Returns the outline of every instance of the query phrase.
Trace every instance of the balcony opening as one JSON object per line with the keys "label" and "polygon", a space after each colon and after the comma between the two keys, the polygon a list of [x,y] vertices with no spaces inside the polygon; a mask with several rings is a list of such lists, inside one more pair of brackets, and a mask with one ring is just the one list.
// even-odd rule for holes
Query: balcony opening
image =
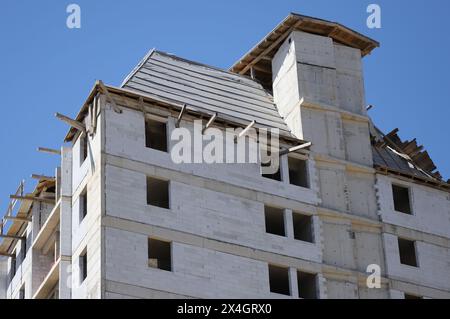
{"label": "balcony opening", "polygon": [[395,211],[400,212],[406,214],[412,214],[411,206],[410,201],[410,195],[409,188],[396,185],[392,185],[393,197],[394,203],[394,207]]}
{"label": "balcony opening", "polygon": [[298,287],[299,297],[305,299],[317,299],[317,296],[316,275],[299,271],[297,271],[297,277]]}
{"label": "balcony opening", "polygon": [[292,157],[288,157],[289,176],[290,184],[295,185],[301,187],[307,188],[309,187],[308,178],[307,168],[307,164],[306,160],[302,160],[297,158]]}
{"label": "balcony opening", "polygon": [[291,295],[290,293],[289,276],[289,269],[287,268],[271,265],[269,265],[269,278],[270,292],[275,293],[286,295]]}
{"label": "balcony opening", "polygon": [[156,239],[148,238],[148,267],[155,268],[167,271],[171,271],[172,269],[171,247],[171,243],[162,241]]}
{"label": "balcony opening", "polygon": [[265,222],[266,232],[272,234],[282,236],[286,236],[285,225],[284,209],[277,208],[266,206],[264,207],[265,217]]}
{"label": "balcony opening", "polygon": [[146,148],[150,148],[164,152],[168,152],[167,141],[167,127],[166,123],[157,120],[147,119],[145,123],[145,138]]}
{"label": "balcony opening", "polygon": [[400,260],[401,264],[407,265],[415,267],[418,267],[418,265],[416,253],[416,247],[415,242],[410,240],[399,238],[398,237],[398,241]]}
{"label": "balcony opening", "polygon": [[147,204],[153,206],[169,209],[170,208],[169,199],[169,181],[162,180],[154,178],[147,177]]}
{"label": "balcony opening", "polygon": [[305,215],[298,213],[294,212],[292,216],[293,216],[294,238],[297,240],[313,243],[314,241],[312,216]]}

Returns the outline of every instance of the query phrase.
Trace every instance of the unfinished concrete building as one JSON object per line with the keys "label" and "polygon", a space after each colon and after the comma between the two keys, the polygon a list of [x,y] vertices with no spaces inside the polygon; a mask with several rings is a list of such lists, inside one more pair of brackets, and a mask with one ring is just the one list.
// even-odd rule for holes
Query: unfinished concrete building
{"label": "unfinished concrete building", "polygon": [[[60,150],[46,150],[61,158],[61,164],[51,176],[36,175],[38,183],[32,193],[26,193],[22,182],[13,196],[2,223],[0,250],[0,298],[348,298],[450,298],[450,184],[442,179],[426,151],[414,141],[402,141],[395,130],[385,135],[375,127],[367,113],[363,81],[362,59],[378,46],[377,42],[337,23],[291,14],[228,71],[152,50],[127,77],[120,88],[97,82],[75,119],[57,115],[71,126]],[[278,128],[280,133],[280,170],[275,174],[262,176],[260,163],[234,164],[175,164],[169,155],[174,142],[170,137],[176,126],[205,135],[210,128]],[[368,265],[378,265],[381,271],[379,287],[368,286]],[[203,119],[203,127],[195,127],[192,121]]]}

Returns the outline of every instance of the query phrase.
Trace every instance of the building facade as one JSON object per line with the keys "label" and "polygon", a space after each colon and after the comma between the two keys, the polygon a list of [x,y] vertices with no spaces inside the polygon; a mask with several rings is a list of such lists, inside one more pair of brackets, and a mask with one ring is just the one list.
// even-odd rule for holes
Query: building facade
{"label": "building facade", "polygon": [[[39,181],[33,193],[25,194],[22,182],[18,188],[3,219],[0,248],[0,297],[13,299],[84,298],[450,298],[450,184],[442,180],[428,155],[415,141],[402,141],[395,130],[385,135],[375,127],[367,113],[361,59],[378,46],[377,42],[339,24],[292,13],[228,71],[187,60],[152,49],[118,88],[97,81],[75,120],[57,115],[71,126],[60,150],[45,150],[62,159],[53,176],[33,176]],[[179,128],[208,142],[212,140],[212,132],[241,129],[228,145],[223,139],[218,143],[236,151],[243,139],[250,146],[248,130],[278,129],[279,134],[279,170],[273,174],[262,174],[262,162],[234,163],[174,163],[172,153],[178,142],[173,138]],[[188,157],[196,159],[199,150],[193,146]]]}

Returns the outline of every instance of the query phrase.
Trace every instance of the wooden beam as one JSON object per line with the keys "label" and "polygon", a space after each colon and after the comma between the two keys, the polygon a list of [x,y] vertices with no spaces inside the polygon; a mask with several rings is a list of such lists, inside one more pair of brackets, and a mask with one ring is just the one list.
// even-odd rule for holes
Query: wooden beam
{"label": "wooden beam", "polygon": [[250,75],[251,79],[255,80],[255,69],[253,65],[250,69]]}
{"label": "wooden beam", "polygon": [[26,240],[26,237],[15,236],[11,235],[0,234],[0,238],[10,239],[19,240]]}
{"label": "wooden beam", "polygon": [[86,132],[86,128],[83,123],[80,122],[72,119],[64,115],[57,112],[56,114],[55,112],[55,116],[62,121],[66,122],[66,123],[84,133]]}
{"label": "wooden beam", "polygon": [[309,142],[291,148],[280,151],[279,155],[282,156],[299,150],[302,149],[306,148],[311,146],[312,144],[313,143]]}
{"label": "wooden beam", "polygon": [[187,107],[186,104],[183,104],[182,108],[180,112],[176,122],[175,125],[176,128],[179,128],[183,115],[185,114],[186,108]]}
{"label": "wooden beam", "polygon": [[287,38],[291,32],[295,30],[296,28],[302,24],[302,20],[301,20],[297,22],[293,25],[293,26],[286,31],[276,40],[259,54],[259,55],[243,68],[239,73],[240,74],[245,74],[253,65],[257,63],[265,56],[270,52],[279,44]]}
{"label": "wooden beam", "polygon": [[0,252],[0,256],[8,257],[12,258],[16,256],[15,255],[6,253]]}
{"label": "wooden beam", "polygon": [[45,153],[60,155],[61,155],[61,151],[53,149],[41,147],[38,147],[37,151]]}
{"label": "wooden beam", "polygon": [[217,113],[214,113],[205,126],[202,130],[202,134],[204,134],[204,133],[214,122],[217,116]]}
{"label": "wooden beam", "polygon": [[[138,100],[138,104],[144,116],[144,119],[146,119],[147,112],[146,111],[144,103],[144,100],[142,96],[140,96]],[[126,98],[124,100],[126,101]],[[128,102],[126,102],[124,102],[126,103]]]}
{"label": "wooden beam", "polygon": [[25,200],[36,201],[45,203],[54,204],[55,202],[55,200],[53,199],[43,198],[31,196],[24,196],[10,195],[10,199]]}
{"label": "wooden beam", "polygon": [[272,74],[272,73],[271,69],[266,69],[268,68],[261,67],[257,65],[255,65],[251,68],[255,71],[256,71],[267,74]]}
{"label": "wooden beam", "polygon": [[248,124],[246,128],[244,128],[244,130],[240,132],[238,136],[235,136],[234,140],[235,144],[239,138],[241,138],[246,135],[251,128],[256,124],[256,122],[254,119],[252,122]]}
{"label": "wooden beam", "polygon": [[99,87],[102,92],[110,102],[112,104],[113,108],[116,113],[122,113],[122,110],[119,108],[111,94],[110,94],[108,90],[101,80],[99,80],[98,83]]}
{"label": "wooden beam", "polygon": [[42,179],[51,180],[55,180],[55,177],[48,176],[37,174],[32,174],[31,177],[33,179],[38,179],[38,180]]}
{"label": "wooden beam", "polygon": [[8,220],[19,221],[26,222],[30,222],[32,221],[31,218],[13,217],[15,216],[4,216],[4,218]]}

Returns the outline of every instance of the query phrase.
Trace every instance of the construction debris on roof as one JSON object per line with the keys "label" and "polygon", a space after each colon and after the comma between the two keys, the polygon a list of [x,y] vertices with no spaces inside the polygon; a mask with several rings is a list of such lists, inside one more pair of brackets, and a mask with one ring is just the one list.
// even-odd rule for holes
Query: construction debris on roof
{"label": "construction debris on roof", "polygon": [[148,94],[170,102],[185,104],[210,113],[217,113],[222,116],[227,116],[232,119],[249,122],[256,121],[255,128],[278,128],[282,136],[293,136],[284,120],[279,113],[271,95],[257,82],[248,77],[183,59],[163,52],[153,50],[146,57],[125,80],[121,87],[142,94]]}
{"label": "construction debris on roof", "polygon": [[373,156],[374,166],[395,173],[408,175],[413,178],[423,179],[427,182],[435,183],[446,188],[450,188],[448,184],[450,180],[445,183],[442,179],[441,174],[437,171],[435,166],[428,153],[423,146],[419,146],[416,139],[409,141],[402,141],[398,134],[399,129],[397,128],[387,134],[383,134],[378,128],[372,126],[371,131],[371,135]]}

